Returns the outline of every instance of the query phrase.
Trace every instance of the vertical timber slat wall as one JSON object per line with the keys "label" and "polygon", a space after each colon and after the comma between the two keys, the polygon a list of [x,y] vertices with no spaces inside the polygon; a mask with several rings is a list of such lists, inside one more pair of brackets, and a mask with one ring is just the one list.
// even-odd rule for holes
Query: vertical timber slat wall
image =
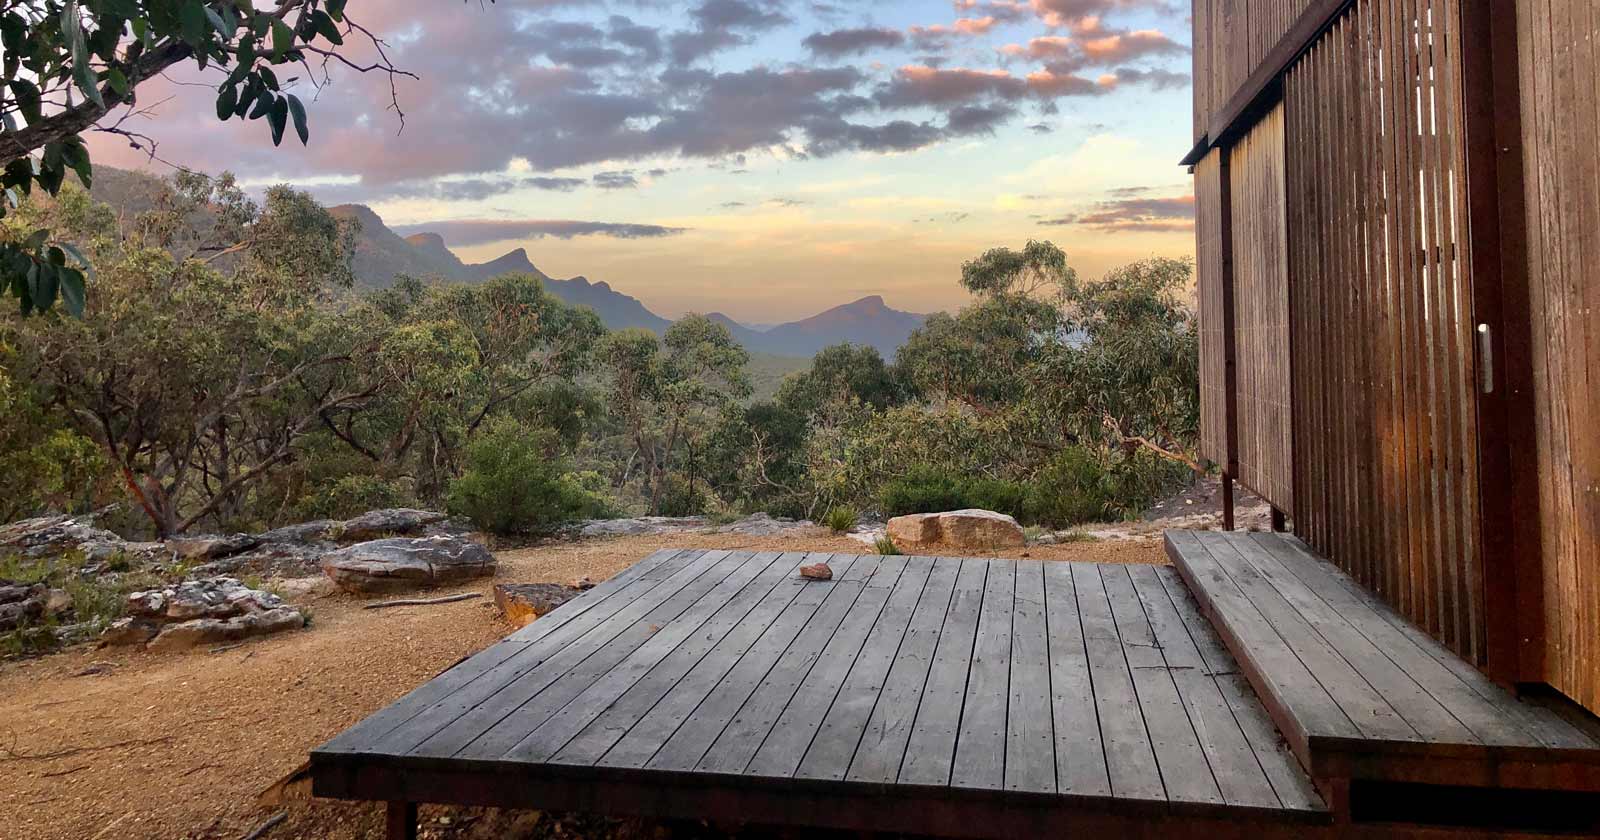
{"label": "vertical timber slat wall", "polygon": [[1281,511],[1294,511],[1292,452],[1289,407],[1290,387],[1283,109],[1280,105],[1254,126],[1229,151],[1230,202],[1235,209],[1232,230],[1236,350],[1238,479]]}
{"label": "vertical timber slat wall", "polygon": [[1226,231],[1223,217],[1222,150],[1213,150],[1194,166],[1196,205],[1197,287],[1200,351],[1200,370],[1201,456],[1214,462],[1226,465],[1228,461],[1226,375],[1224,238]]}
{"label": "vertical timber slat wall", "polygon": [[1212,62],[1212,29],[1210,7],[1213,0],[1192,0],[1192,45],[1193,141],[1198,142],[1206,135],[1212,110],[1211,96]]}
{"label": "vertical timber slat wall", "polygon": [[1528,397],[1537,401],[1535,430],[1544,588],[1545,680],[1592,711],[1600,712],[1600,313],[1600,108],[1595,92],[1600,83],[1600,51],[1593,36],[1600,23],[1600,3],[1595,0],[1522,0],[1518,5],[1519,77],[1522,117],[1529,301],[1532,318],[1534,393]]}
{"label": "vertical timber slat wall", "polygon": [[1312,5],[1313,0],[1191,0],[1194,114],[1193,138],[1196,142],[1206,135],[1212,117],[1226,106],[1230,100]]}
{"label": "vertical timber slat wall", "polygon": [[[1289,310],[1292,323],[1292,435],[1298,446],[1293,492],[1296,529],[1314,546],[1466,659],[1483,665],[1485,620],[1478,538],[1479,508],[1470,263],[1467,256],[1459,44],[1459,0],[1358,0],[1285,76],[1284,99],[1288,169]],[[1269,212],[1239,200],[1240,214]]]}

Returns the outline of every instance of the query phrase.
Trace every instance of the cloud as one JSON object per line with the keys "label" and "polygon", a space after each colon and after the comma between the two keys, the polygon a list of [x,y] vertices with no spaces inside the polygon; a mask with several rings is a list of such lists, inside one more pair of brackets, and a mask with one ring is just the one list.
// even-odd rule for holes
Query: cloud
{"label": "cloud", "polygon": [[1037,135],[1043,135],[1052,133],[1054,129],[1049,124],[1043,123],[1036,123],[1026,126],[1029,131]]}
{"label": "cloud", "polygon": [[1115,84],[1134,83],[1144,83],[1156,90],[1176,90],[1186,88],[1190,82],[1190,76],[1184,73],[1160,69],[1143,70],[1134,68],[1123,67],[1115,70],[1111,75]]}
{"label": "cloud", "polygon": [[1016,109],[1007,105],[994,105],[982,106],[970,105],[953,108],[946,116],[946,129],[950,134],[961,136],[979,134],[992,134],[996,127],[1006,122],[1016,114]]}
{"label": "cloud", "polygon": [[899,69],[890,81],[876,92],[875,100],[882,107],[953,106],[983,100],[1017,101],[1029,97],[1048,100],[1064,97],[1101,95],[1109,91],[1115,79],[1094,80],[1071,74],[1040,70],[1021,78],[1005,70],[982,70],[967,68],[937,68],[909,64]]}
{"label": "cloud", "polygon": [[905,35],[897,29],[868,27],[836,30],[829,32],[816,32],[803,39],[802,43],[812,54],[833,58],[864,53],[875,48],[885,48],[898,46],[905,42]]}
{"label": "cloud", "polygon": [[992,17],[1001,22],[1012,23],[1025,19],[1031,14],[1031,5],[1021,0],[954,0],[953,7],[958,14]]}
{"label": "cloud", "polygon": [[696,25],[694,29],[674,33],[668,39],[670,55],[675,65],[686,66],[724,49],[749,43],[750,36],[791,22],[791,18],[782,11],[781,4],[770,0],[703,0],[689,15]]}
{"label": "cloud", "polygon": [[1062,226],[1073,225],[1084,226],[1105,233],[1136,231],[1149,232],[1171,232],[1192,230],[1194,226],[1195,208],[1193,194],[1189,196],[1153,198],[1131,197],[1102,202],[1085,212],[1040,220],[1037,224],[1045,226]]}
{"label": "cloud", "polygon": [[630,169],[622,171],[609,171],[597,173],[591,178],[593,183],[597,188],[608,190],[636,188],[639,184],[638,179]]}
{"label": "cloud", "polygon": [[987,33],[997,24],[998,19],[992,16],[979,18],[959,18],[953,24],[913,25],[907,30],[910,38],[918,46],[925,49],[943,46],[956,37],[973,37]]}
{"label": "cloud", "polygon": [[1009,58],[1043,62],[1050,72],[1069,74],[1091,67],[1103,67],[1145,59],[1187,54],[1190,49],[1156,30],[1122,31],[1107,30],[1097,19],[1083,25],[1070,36],[1050,35],[1032,38],[1025,44],[1008,44],[998,48],[1001,54]]}
{"label": "cloud", "polygon": [[1167,15],[1177,15],[1179,11],[1175,4],[1164,0],[1029,0],[1032,10],[1044,24],[1054,27],[1073,27],[1088,21],[1098,22],[1104,15],[1121,11],[1148,10]]}
{"label": "cloud", "polygon": [[463,219],[430,222],[425,224],[397,226],[396,230],[402,234],[425,232],[437,233],[453,245],[461,247],[513,240],[546,238],[569,239],[581,236],[604,236],[625,239],[652,238],[670,236],[685,232],[687,228],[631,223],[567,220],[503,219]]}
{"label": "cloud", "polygon": [[[657,4],[640,2],[637,16],[614,14],[596,0],[546,0],[494,5],[373,0],[360,23],[389,40],[388,57],[418,78],[333,70],[333,83],[316,96],[307,77],[293,86],[309,111],[311,139],[307,148],[273,148],[260,121],[216,122],[213,104],[219,71],[185,68],[140,86],[141,103],[162,103],[142,130],[159,140],[161,158],[193,165],[216,161],[218,147],[230,150],[221,163],[245,179],[289,182],[343,182],[329,191],[361,201],[383,196],[467,201],[525,189],[564,191],[605,186],[590,173],[678,160],[712,163],[743,154],[797,161],[848,152],[905,152],[996,129],[1029,115],[1047,115],[1061,98],[1109,94],[1127,85],[1170,87],[1183,83],[1183,74],[1118,58],[1135,55],[1156,61],[1172,49],[1155,38],[1116,31],[1094,19],[1080,19],[1051,37],[1072,38],[1077,59],[1088,60],[1079,42],[1099,38],[1097,73],[1077,72],[1048,58],[1004,57],[1026,67],[954,66],[935,56],[888,72],[867,66],[832,66],[830,58],[880,46],[908,50],[915,45],[904,30],[816,26],[791,34],[795,17],[817,24],[816,11],[795,0],[691,0],[673,24]],[[1024,4],[958,0],[956,22],[922,29],[955,37],[997,32]],[[148,157],[113,136],[89,135],[95,160],[115,166],[147,166]],[[735,65],[717,51],[759,39],[763,50]],[[352,37],[346,56],[360,65],[376,60],[369,47]],[[506,175],[516,161],[541,179],[520,181]],[[406,116],[404,128],[390,106],[391,80]],[[1131,9],[1132,2],[1108,1],[1081,8]],[[584,20],[546,19],[572,11]],[[967,61],[984,54],[976,49],[959,53]]]}

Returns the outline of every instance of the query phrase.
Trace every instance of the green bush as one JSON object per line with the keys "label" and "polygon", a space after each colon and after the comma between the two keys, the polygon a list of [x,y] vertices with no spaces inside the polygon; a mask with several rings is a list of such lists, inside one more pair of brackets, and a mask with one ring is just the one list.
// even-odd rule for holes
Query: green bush
{"label": "green bush", "polygon": [[345,519],[371,510],[409,506],[415,503],[410,493],[398,483],[370,475],[347,475],[320,485],[301,499],[294,507],[299,520],[325,519]]}
{"label": "green bush", "polygon": [[1113,516],[1112,482],[1107,472],[1092,452],[1081,448],[1069,448],[1063,450],[1035,475],[1028,504],[1029,519],[1052,527],[1063,528],[1085,522],[1102,521]]}
{"label": "green bush", "polygon": [[858,523],[859,519],[858,513],[854,508],[847,506],[836,506],[828,510],[824,518],[824,523],[833,533],[845,533],[854,529]]}
{"label": "green bush", "polygon": [[902,553],[898,548],[890,537],[885,536],[877,539],[874,544],[876,552],[880,555],[888,556],[899,555]]}
{"label": "green bush", "polygon": [[904,476],[892,480],[885,484],[880,495],[884,514],[889,517],[917,513],[928,513],[959,509],[967,507],[961,479],[951,472],[927,465],[913,466]]}
{"label": "green bush", "polygon": [[465,515],[481,528],[497,534],[525,534],[546,532],[570,520],[600,515],[605,509],[604,501],[584,487],[578,476],[569,473],[566,460],[557,454],[557,434],[547,429],[537,429],[508,417],[490,421],[466,450],[465,470],[449,487],[447,509],[453,514]]}
{"label": "green bush", "polygon": [[698,482],[692,486],[678,475],[668,474],[662,478],[657,507],[657,513],[662,516],[676,517],[697,516],[706,513],[710,507],[710,500],[704,490],[704,485]]}
{"label": "green bush", "polygon": [[1028,513],[1029,487],[1023,483],[1000,479],[964,477],[950,470],[926,465],[911,468],[906,475],[888,482],[880,493],[884,514],[888,516],[977,508],[1008,514],[1021,519]]}

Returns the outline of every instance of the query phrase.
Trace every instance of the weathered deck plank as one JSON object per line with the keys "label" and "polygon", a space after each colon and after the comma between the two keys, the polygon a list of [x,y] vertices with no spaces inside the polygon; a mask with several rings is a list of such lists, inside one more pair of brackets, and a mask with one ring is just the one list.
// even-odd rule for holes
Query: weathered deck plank
{"label": "weathered deck plank", "polygon": [[[314,780],[326,794],[412,801],[494,803],[514,807],[612,807],[628,813],[679,814],[687,801],[762,803],[806,824],[840,825],[823,803],[872,800],[883,804],[870,825],[927,831],[943,819],[959,834],[980,833],[984,819],[1019,820],[1073,812],[1089,820],[1198,818],[1227,823],[1281,820],[1300,826],[1326,821],[1327,811],[1266,740],[1276,736],[1251,695],[1229,696],[1207,652],[1223,661],[1220,643],[1186,620],[1159,569],[1017,560],[687,551],[658,555],[584,596],[541,631],[497,644],[313,753]],[[826,559],[835,567],[832,582],[809,582],[796,575],[800,565]]]}
{"label": "weathered deck plank", "polygon": [[[1263,708],[1269,710],[1301,764],[1321,779],[1600,794],[1600,726],[1575,707],[1514,697],[1356,585],[1345,573],[1311,553],[1297,538],[1280,534],[1169,532],[1168,551],[1219,635],[1236,655]],[[1273,780],[1281,801],[1293,802],[1292,790]],[[1260,728],[1240,718],[1246,734]],[[1328,709],[1330,697],[1346,717]]]}

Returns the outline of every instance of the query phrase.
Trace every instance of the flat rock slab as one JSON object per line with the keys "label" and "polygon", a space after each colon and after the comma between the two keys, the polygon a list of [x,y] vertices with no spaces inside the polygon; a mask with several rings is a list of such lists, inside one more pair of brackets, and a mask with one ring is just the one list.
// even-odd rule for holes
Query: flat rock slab
{"label": "flat rock slab", "polygon": [[515,626],[521,627],[547,614],[581,593],[578,588],[552,583],[534,583],[530,584],[498,584],[493,587],[495,604],[504,617]]}
{"label": "flat rock slab", "polygon": [[890,519],[886,528],[887,535],[898,548],[920,550],[949,548],[962,549],[993,549],[1023,547],[1027,542],[1023,530],[1011,516],[980,509],[965,509],[955,511],[906,515]]}
{"label": "flat rock slab", "polygon": [[246,613],[225,619],[201,618],[164,625],[146,647],[152,651],[164,651],[183,650],[202,645],[237,641],[305,626],[305,616],[297,609],[286,606],[260,612]]}
{"label": "flat rock slab", "polygon": [[177,558],[196,561],[208,561],[230,556],[254,548],[262,541],[257,537],[246,534],[233,534],[229,535],[202,535],[167,538],[165,545]]}
{"label": "flat rock slab", "polygon": [[357,544],[326,555],[321,564],[324,573],[340,588],[350,592],[367,593],[396,592],[493,575],[496,568],[495,558],[484,546],[460,536],[437,536],[418,538],[387,538]]}
{"label": "flat rock slab", "polygon": [[448,515],[441,512],[401,508],[370,511],[337,524],[329,529],[330,535],[342,541],[367,540],[397,534],[415,534],[430,525],[448,520]]}

